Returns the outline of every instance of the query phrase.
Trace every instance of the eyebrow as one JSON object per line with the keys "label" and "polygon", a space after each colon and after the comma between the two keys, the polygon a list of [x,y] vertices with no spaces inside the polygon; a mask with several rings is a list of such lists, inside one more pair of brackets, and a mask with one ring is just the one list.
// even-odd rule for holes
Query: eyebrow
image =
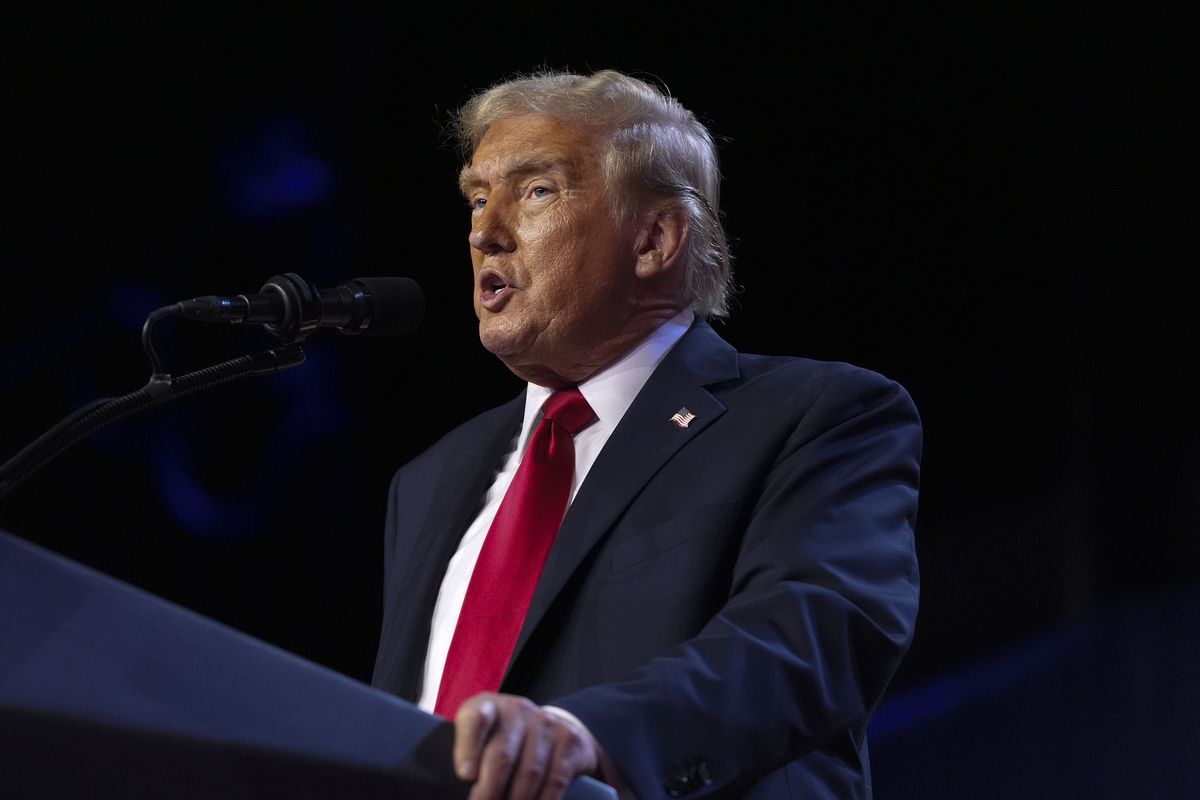
{"label": "eyebrow", "polygon": [[[570,175],[569,166],[564,160],[546,156],[530,155],[511,159],[501,163],[497,172],[501,178],[516,178],[539,173],[557,173],[561,175]],[[470,189],[489,183],[472,165],[467,165],[461,171],[459,177],[459,189],[465,195],[469,194]]]}

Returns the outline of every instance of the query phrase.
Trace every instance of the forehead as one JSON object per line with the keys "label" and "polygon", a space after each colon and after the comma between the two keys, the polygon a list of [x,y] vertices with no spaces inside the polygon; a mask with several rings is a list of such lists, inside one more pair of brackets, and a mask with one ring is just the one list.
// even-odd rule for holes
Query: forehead
{"label": "forehead", "polygon": [[599,171],[601,152],[594,135],[556,118],[538,114],[527,114],[499,119],[489,127],[472,156],[471,161],[462,171],[459,182],[465,185],[494,182],[518,173],[537,171],[558,171],[568,177],[581,178]]}

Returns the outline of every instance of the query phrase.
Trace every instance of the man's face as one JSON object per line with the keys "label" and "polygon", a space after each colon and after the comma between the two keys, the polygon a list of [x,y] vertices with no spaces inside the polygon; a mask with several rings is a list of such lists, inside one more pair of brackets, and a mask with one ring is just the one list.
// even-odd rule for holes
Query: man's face
{"label": "man's face", "polygon": [[482,344],[521,377],[550,387],[574,383],[589,376],[636,342],[631,319],[636,310],[636,226],[616,220],[608,205],[600,148],[594,137],[553,118],[532,114],[500,119],[489,128],[461,176],[461,187],[472,209],[470,243],[475,281],[474,300]]}

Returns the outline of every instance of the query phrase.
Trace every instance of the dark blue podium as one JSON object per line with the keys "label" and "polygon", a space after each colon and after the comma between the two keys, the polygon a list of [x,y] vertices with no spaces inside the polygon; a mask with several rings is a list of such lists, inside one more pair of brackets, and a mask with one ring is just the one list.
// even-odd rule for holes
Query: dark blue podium
{"label": "dark blue podium", "polygon": [[[466,797],[467,787],[454,778],[451,766],[451,725],[407,703],[0,531],[0,799],[71,798],[274,800]],[[574,800],[616,798],[610,788],[589,779],[578,779],[567,795]]]}

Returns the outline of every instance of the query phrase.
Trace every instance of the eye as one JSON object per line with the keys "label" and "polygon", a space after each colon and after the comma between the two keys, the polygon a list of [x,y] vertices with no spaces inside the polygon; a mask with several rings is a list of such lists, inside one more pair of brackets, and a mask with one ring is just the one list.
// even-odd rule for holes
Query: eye
{"label": "eye", "polygon": [[483,209],[487,202],[486,197],[477,195],[472,197],[468,198],[467,203],[469,208],[473,211],[478,211]]}
{"label": "eye", "polygon": [[538,199],[546,197],[553,193],[553,190],[548,187],[539,185],[531,188],[529,191],[530,198]]}

